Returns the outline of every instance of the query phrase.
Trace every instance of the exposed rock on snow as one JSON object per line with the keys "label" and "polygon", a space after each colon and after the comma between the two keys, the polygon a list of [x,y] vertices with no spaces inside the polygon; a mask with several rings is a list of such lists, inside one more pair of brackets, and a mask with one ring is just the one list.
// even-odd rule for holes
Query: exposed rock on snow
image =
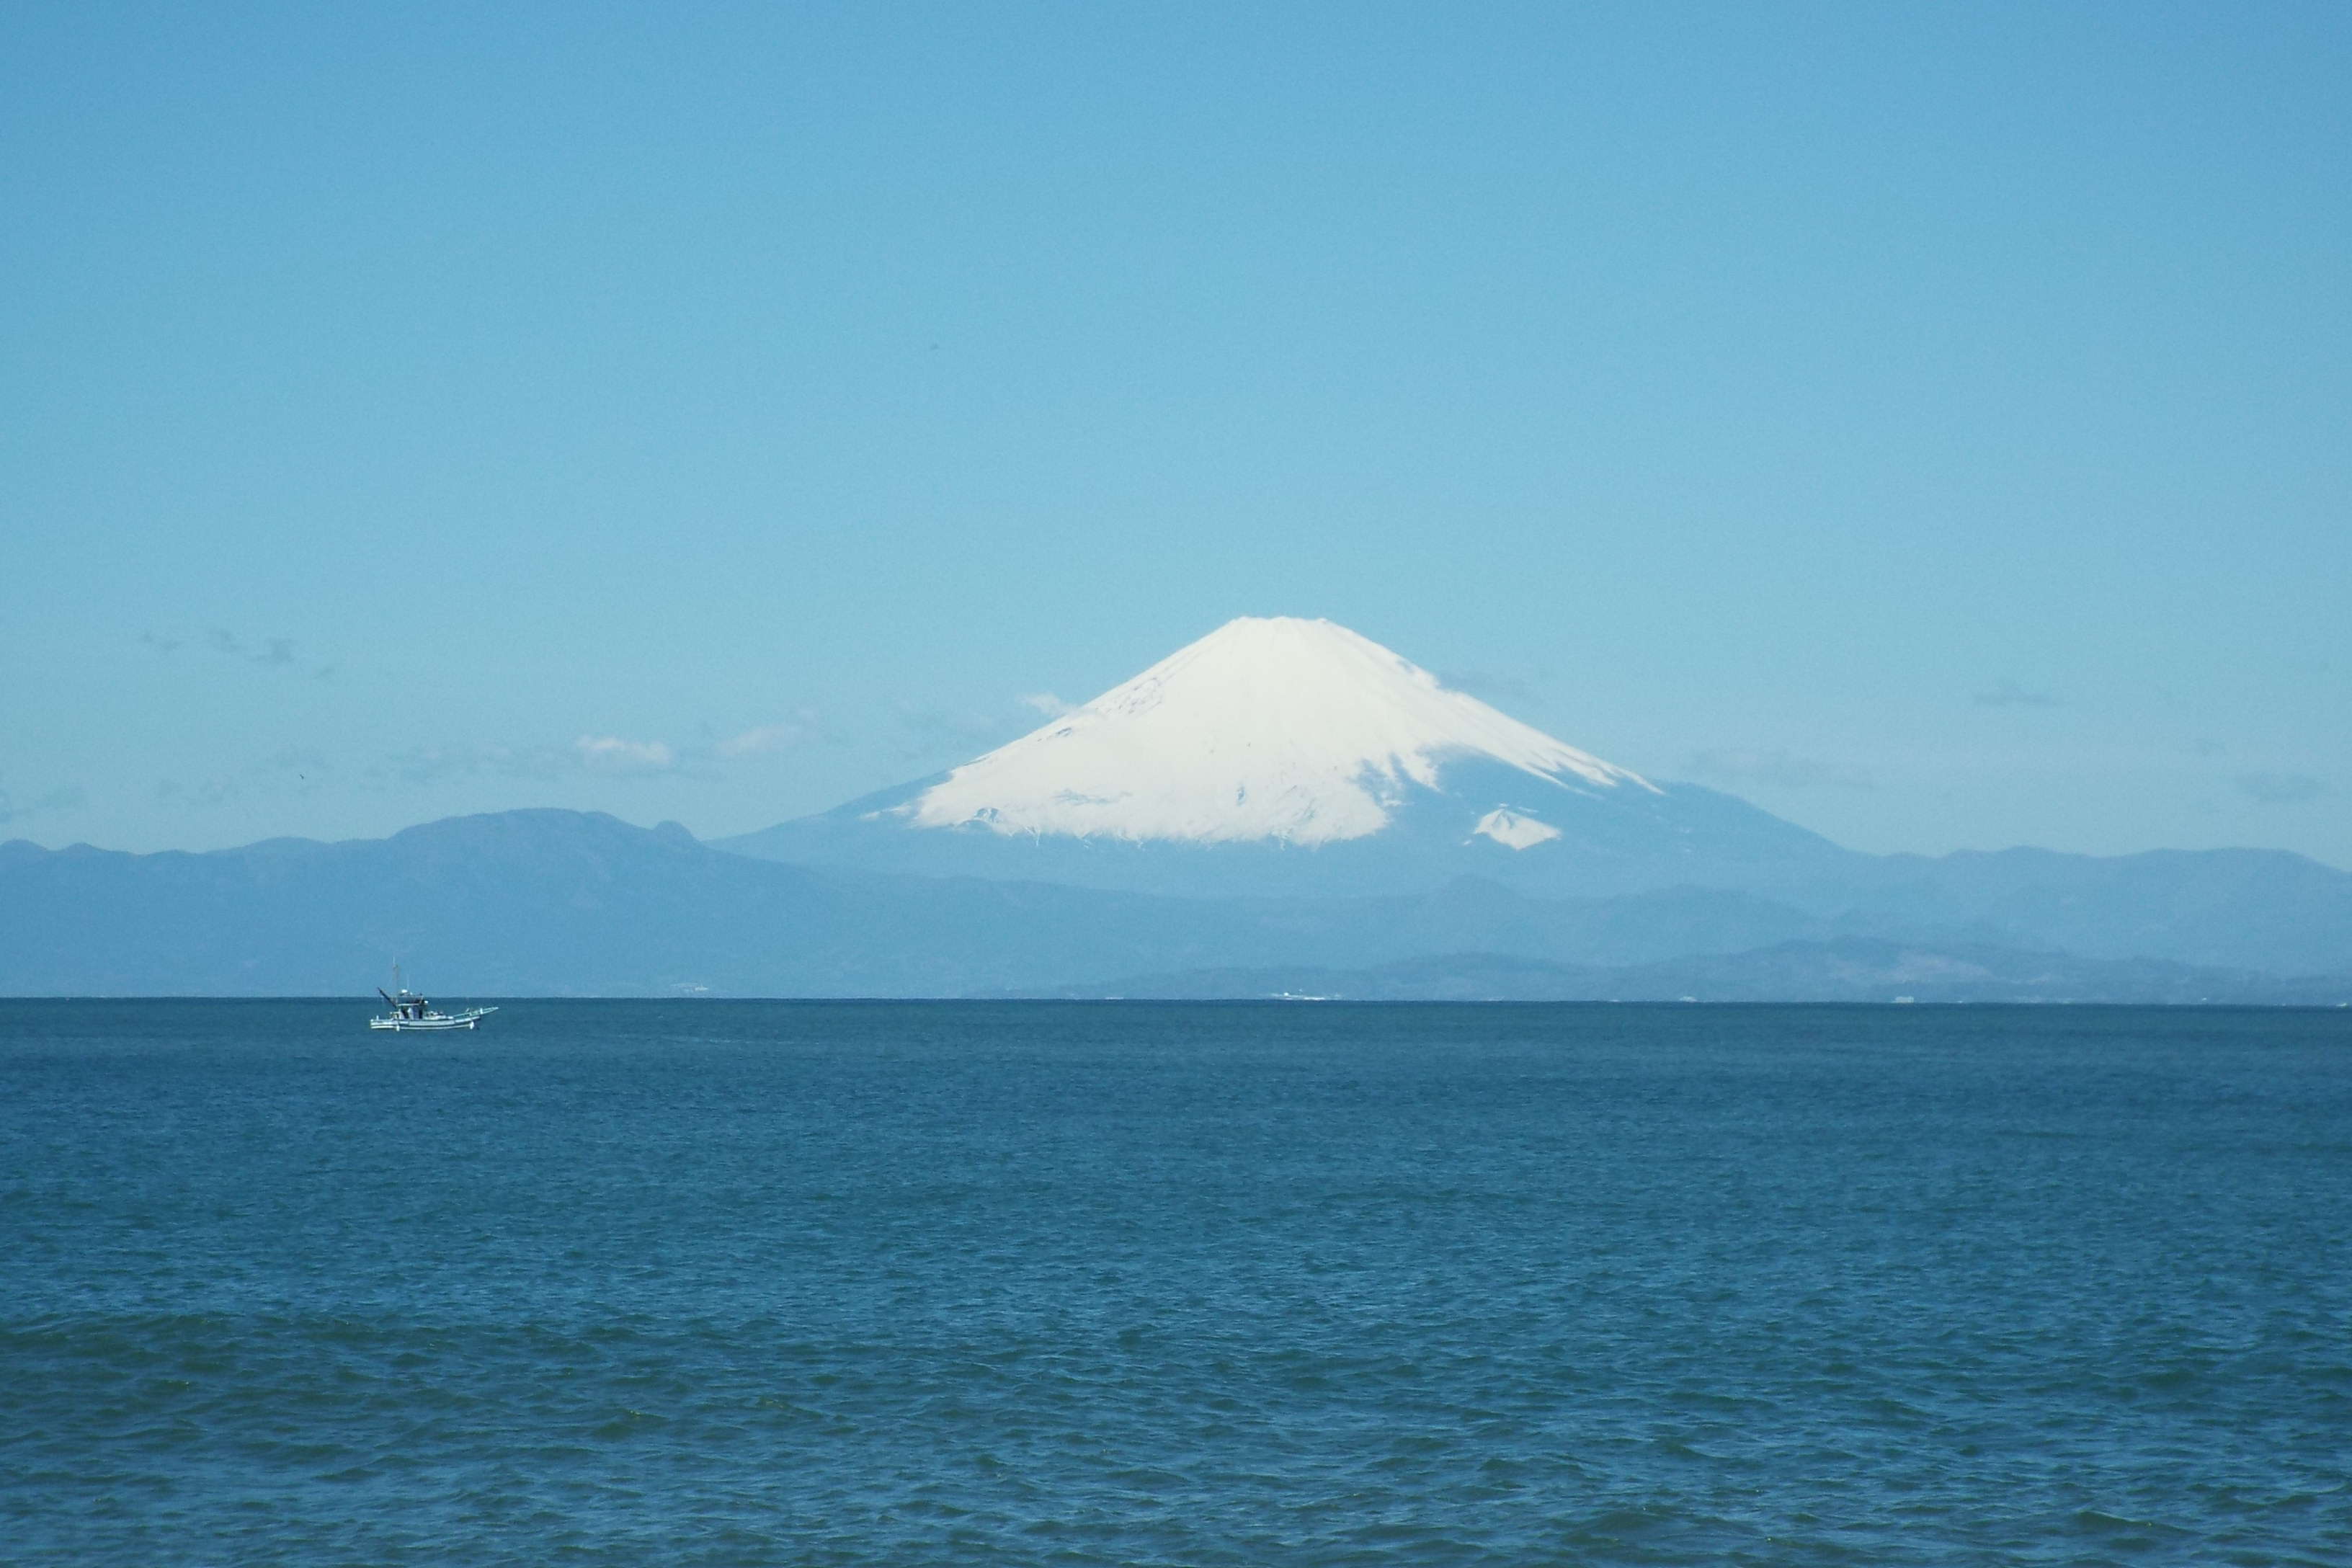
{"label": "exposed rock on snow", "polygon": [[1473,830],[1474,834],[1486,837],[1512,849],[1523,849],[1560,837],[1560,830],[1535,818],[1498,807],[1481,818]]}

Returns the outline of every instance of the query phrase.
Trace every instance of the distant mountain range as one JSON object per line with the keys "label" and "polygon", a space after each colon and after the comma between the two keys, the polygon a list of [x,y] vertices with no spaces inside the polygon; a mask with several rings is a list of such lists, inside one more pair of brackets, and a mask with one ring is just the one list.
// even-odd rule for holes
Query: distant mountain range
{"label": "distant mountain range", "polygon": [[2027,849],[1932,858],[1859,855],[1716,791],[1648,780],[1522,725],[1353,633],[1319,621],[1234,622],[1092,702],[961,768],[745,837],[704,845],[673,823],[646,830],[598,815],[541,809],[446,820],[368,842],[275,840],[220,852],[144,854],[0,844],[0,994],[361,994],[400,960],[419,986],[457,994],[966,995],[1014,994],[1782,999],[2331,1002],[2346,999],[2352,970],[2352,876],[2282,851],[2229,850],[2092,858]]}
{"label": "distant mountain range", "polygon": [[675,825],[642,829],[602,815],[539,810],[444,820],[377,840],[329,844],[287,839],[205,854],[47,850],[19,841],[0,847],[0,994],[354,994],[386,978],[393,962],[436,994],[959,996],[1014,994],[1450,996],[1833,1000],[2112,1000],[2328,1003],[2352,998],[2352,979],[2311,979],[2153,959],[2103,961],[1989,943],[1957,932],[1901,942],[1840,931],[1832,922],[1744,892],[1689,888],[1586,900],[1535,899],[1467,878],[1419,894],[1360,899],[1188,899],[972,878],[927,879],[761,862],[700,844]]}

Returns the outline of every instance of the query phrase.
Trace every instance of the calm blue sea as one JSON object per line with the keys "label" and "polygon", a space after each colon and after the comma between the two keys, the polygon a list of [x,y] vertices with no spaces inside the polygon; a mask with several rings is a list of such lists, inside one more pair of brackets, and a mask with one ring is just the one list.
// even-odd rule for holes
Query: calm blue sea
{"label": "calm blue sea", "polygon": [[2122,1009],[513,1003],[474,1036],[371,1036],[365,1003],[0,1003],[0,1560],[20,1564],[2352,1563],[2352,1013]]}

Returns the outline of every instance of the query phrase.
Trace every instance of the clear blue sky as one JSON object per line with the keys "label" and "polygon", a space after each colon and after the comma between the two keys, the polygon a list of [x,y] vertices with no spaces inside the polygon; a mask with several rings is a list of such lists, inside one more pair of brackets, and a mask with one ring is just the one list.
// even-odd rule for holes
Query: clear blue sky
{"label": "clear blue sky", "polygon": [[142,848],[375,834],[458,811],[565,804],[718,834],[751,829],[959,761],[1035,721],[1024,696],[1087,697],[1237,613],[1330,616],[1585,748],[1656,775],[1716,784],[1862,848],[2274,845],[2352,862],[2352,6],[2045,5],[1944,6],[1164,5],[10,7],[0,37],[0,836]]}

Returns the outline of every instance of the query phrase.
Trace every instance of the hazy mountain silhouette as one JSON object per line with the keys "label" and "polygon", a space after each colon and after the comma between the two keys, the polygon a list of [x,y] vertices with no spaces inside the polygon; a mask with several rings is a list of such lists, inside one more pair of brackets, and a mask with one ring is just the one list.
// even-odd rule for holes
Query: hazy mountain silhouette
{"label": "hazy mountain silhouette", "polygon": [[[1540,900],[1465,877],[1415,894],[1359,899],[1187,899],[971,878],[929,879],[772,864],[716,850],[672,825],[644,830],[596,814],[536,810],[445,820],[378,839],[330,844],[288,838],[205,854],[47,850],[19,841],[0,847],[0,992],[16,994],[362,994],[402,960],[413,983],[435,994],[951,995],[1096,984],[1114,976],[1283,966],[1342,971],[1463,952],[1600,969],[1663,963],[1696,954],[1719,958],[1863,935],[1903,942],[1914,954],[1999,950],[1983,930],[1917,918],[1933,902],[1899,882],[1872,931],[1738,889],[1680,888],[1596,900]],[[2074,873],[2075,858],[2027,855],[1964,861],[1978,903],[2011,921],[2179,944],[2218,926],[2221,946],[2296,914],[2294,904],[2264,905],[2273,858],[2218,856],[2089,863],[2100,899],[2050,898],[2051,861]],[[2146,995],[2171,997],[2198,983],[2145,969]],[[2340,877],[2315,866],[2310,904],[2324,911]],[[2045,967],[2059,957],[2039,940],[2009,943]],[[2301,964],[2305,973],[2352,969],[2340,959]],[[2303,931],[2304,948],[2324,951],[2327,932]],[[2169,903],[2150,896],[2150,882],[2175,889]]]}

